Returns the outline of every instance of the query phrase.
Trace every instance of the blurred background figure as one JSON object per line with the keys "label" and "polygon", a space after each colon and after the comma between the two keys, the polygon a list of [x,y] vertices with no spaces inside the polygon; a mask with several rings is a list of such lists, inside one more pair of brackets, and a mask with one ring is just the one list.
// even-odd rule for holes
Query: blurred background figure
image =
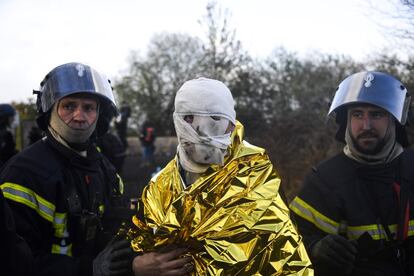
{"label": "blurred background figure", "polygon": [[115,125],[117,132],[118,136],[120,139],[125,149],[128,147],[127,138],[127,132],[128,120],[131,114],[131,109],[129,105],[125,102],[123,102],[119,110],[120,115],[118,117],[115,123]]}
{"label": "blurred background figure", "polygon": [[112,163],[116,169],[118,174],[121,174],[124,162],[126,155],[126,146],[122,142],[120,137],[111,129],[106,133],[97,139],[97,144],[100,149],[102,154]]}
{"label": "blurred background figure", "polygon": [[142,127],[139,138],[140,138],[142,149],[142,161],[141,165],[146,166],[150,165],[154,163],[154,155],[155,147],[154,143],[156,138],[155,128],[149,120],[145,121]]}
{"label": "blurred background figure", "polygon": [[17,153],[15,141],[14,136],[14,129],[18,126],[19,122],[19,118],[17,113],[14,107],[9,104],[0,104],[0,167],[9,159],[15,154]]}
{"label": "blurred background figure", "polygon": [[29,141],[29,145],[31,145],[42,138],[44,136],[45,136],[44,132],[37,126],[32,126],[29,132],[28,137]]}

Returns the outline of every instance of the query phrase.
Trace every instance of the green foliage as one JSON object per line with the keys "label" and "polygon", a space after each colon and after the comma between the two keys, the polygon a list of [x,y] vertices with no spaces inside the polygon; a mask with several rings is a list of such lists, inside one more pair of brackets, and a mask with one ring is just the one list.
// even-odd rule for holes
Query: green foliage
{"label": "green foliage", "polygon": [[21,102],[17,103],[13,102],[12,104],[17,111],[19,115],[20,120],[35,120],[37,113],[36,105],[33,99],[29,99],[28,102]]}

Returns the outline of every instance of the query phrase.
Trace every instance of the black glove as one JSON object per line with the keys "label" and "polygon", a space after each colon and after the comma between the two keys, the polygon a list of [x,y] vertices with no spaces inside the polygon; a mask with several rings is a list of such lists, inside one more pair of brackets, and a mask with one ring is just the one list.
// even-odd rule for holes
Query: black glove
{"label": "black glove", "polygon": [[315,262],[328,265],[333,267],[347,274],[351,273],[353,269],[355,260],[357,254],[356,241],[350,241],[341,236],[331,234],[326,236],[314,244],[311,250],[311,255]]}
{"label": "black glove", "polygon": [[112,239],[104,249],[104,250],[100,252],[93,262],[93,276],[105,276],[126,275],[130,275],[132,272],[132,262],[134,253],[130,246],[130,242],[123,237],[117,235]]}

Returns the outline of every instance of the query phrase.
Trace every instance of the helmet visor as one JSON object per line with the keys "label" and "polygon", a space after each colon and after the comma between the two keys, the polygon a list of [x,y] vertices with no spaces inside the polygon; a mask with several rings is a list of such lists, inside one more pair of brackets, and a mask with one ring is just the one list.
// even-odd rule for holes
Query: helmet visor
{"label": "helmet visor", "polygon": [[42,97],[42,111],[47,112],[53,105],[57,101],[62,97],[77,93],[89,93],[94,96],[97,96],[111,102],[111,103],[115,108],[115,101],[110,84],[107,78],[89,66],[78,63],[68,63],[60,66],[51,71],[46,77],[44,83],[43,81],[41,89]]}
{"label": "helmet visor", "polygon": [[351,75],[343,81],[342,81],[337,90],[330,108],[328,115],[330,115],[341,106],[354,103],[368,103],[382,108],[391,113],[400,124],[404,125],[406,120],[407,106],[407,90],[400,81],[387,74],[379,72],[362,72]]}

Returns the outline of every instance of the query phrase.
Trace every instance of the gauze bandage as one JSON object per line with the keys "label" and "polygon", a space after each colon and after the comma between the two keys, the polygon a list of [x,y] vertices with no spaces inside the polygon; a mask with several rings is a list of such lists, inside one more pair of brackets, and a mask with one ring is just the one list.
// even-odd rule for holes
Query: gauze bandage
{"label": "gauze bandage", "polygon": [[[197,173],[203,172],[212,164],[216,164],[223,165],[224,159],[227,148],[230,144],[230,137],[231,133],[226,133],[230,122],[235,125],[235,120],[234,101],[230,91],[222,82],[216,80],[200,78],[186,82],[177,93],[175,101],[174,123],[179,143],[178,148],[179,159],[180,163],[186,171]],[[191,124],[183,119],[187,115],[192,115],[192,119]]]}
{"label": "gauze bandage", "polygon": [[[184,158],[188,157],[193,161],[200,164],[216,164],[223,165],[224,158],[227,148],[230,144],[230,133],[225,133],[226,130],[229,124],[229,120],[222,118],[218,121],[214,121],[210,116],[199,116],[195,115],[192,123],[191,124],[187,122],[179,115],[174,115],[174,121],[177,133],[180,133],[179,138],[179,146],[184,152],[180,152],[180,159],[182,154],[185,154]],[[208,135],[209,131],[211,133],[215,132],[215,134]],[[188,168],[193,170],[195,168]]]}

